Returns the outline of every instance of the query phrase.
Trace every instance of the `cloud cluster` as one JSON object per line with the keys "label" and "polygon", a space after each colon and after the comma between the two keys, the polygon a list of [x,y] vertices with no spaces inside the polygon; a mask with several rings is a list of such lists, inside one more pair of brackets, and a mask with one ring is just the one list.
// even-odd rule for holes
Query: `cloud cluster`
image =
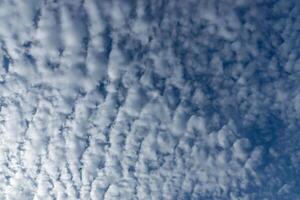
{"label": "cloud cluster", "polygon": [[299,44],[300,3],[296,0],[223,0],[178,1],[96,0],[49,0],[7,1],[0,1],[0,122],[0,199],[14,200],[39,199],[59,200],[70,199],[222,199],[299,199],[300,175],[299,125],[300,117],[300,73]]}

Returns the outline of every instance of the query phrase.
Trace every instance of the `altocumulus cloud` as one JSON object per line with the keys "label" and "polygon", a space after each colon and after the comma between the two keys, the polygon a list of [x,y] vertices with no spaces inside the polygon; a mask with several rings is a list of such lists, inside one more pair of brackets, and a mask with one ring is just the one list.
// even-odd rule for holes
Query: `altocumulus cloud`
{"label": "altocumulus cloud", "polygon": [[0,200],[66,200],[161,199],[190,199],[283,200],[300,199],[300,40],[300,2],[296,0],[144,0],[26,0],[0,0],[0,9]]}

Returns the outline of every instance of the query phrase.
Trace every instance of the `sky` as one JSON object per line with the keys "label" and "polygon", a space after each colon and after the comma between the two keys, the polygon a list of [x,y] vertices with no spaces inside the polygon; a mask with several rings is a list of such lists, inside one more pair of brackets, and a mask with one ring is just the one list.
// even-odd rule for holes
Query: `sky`
{"label": "sky", "polygon": [[219,200],[300,200],[300,1],[296,0],[25,0],[0,0],[0,200]]}

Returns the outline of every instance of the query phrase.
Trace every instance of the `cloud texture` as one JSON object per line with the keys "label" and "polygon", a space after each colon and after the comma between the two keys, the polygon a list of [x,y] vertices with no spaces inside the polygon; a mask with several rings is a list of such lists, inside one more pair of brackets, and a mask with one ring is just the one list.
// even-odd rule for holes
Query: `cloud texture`
{"label": "cloud texture", "polygon": [[260,199],[281,200],[300,199],[300,56],[300,3],[296,0],[144,0],[59,0],[0,0],[0,7],[0,100],[0,199],[15,200],[64,200],[162,199],[206,199],[221,199],[252,200]]}

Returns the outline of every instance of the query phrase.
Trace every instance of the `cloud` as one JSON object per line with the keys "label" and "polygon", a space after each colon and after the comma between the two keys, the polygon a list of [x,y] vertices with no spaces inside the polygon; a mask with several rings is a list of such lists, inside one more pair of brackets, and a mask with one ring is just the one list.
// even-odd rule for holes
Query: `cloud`
{"label": "cloud", "polygon": [[18,1],[1,1],[0,6],[0,136],[0,199],[225,199],[297,199],[299,195],[299,142],[300,86],[298,21],[299,5],[296,1],[243,0],[201,1],[103,1],[38,1],[32,0],[25,3]]}

